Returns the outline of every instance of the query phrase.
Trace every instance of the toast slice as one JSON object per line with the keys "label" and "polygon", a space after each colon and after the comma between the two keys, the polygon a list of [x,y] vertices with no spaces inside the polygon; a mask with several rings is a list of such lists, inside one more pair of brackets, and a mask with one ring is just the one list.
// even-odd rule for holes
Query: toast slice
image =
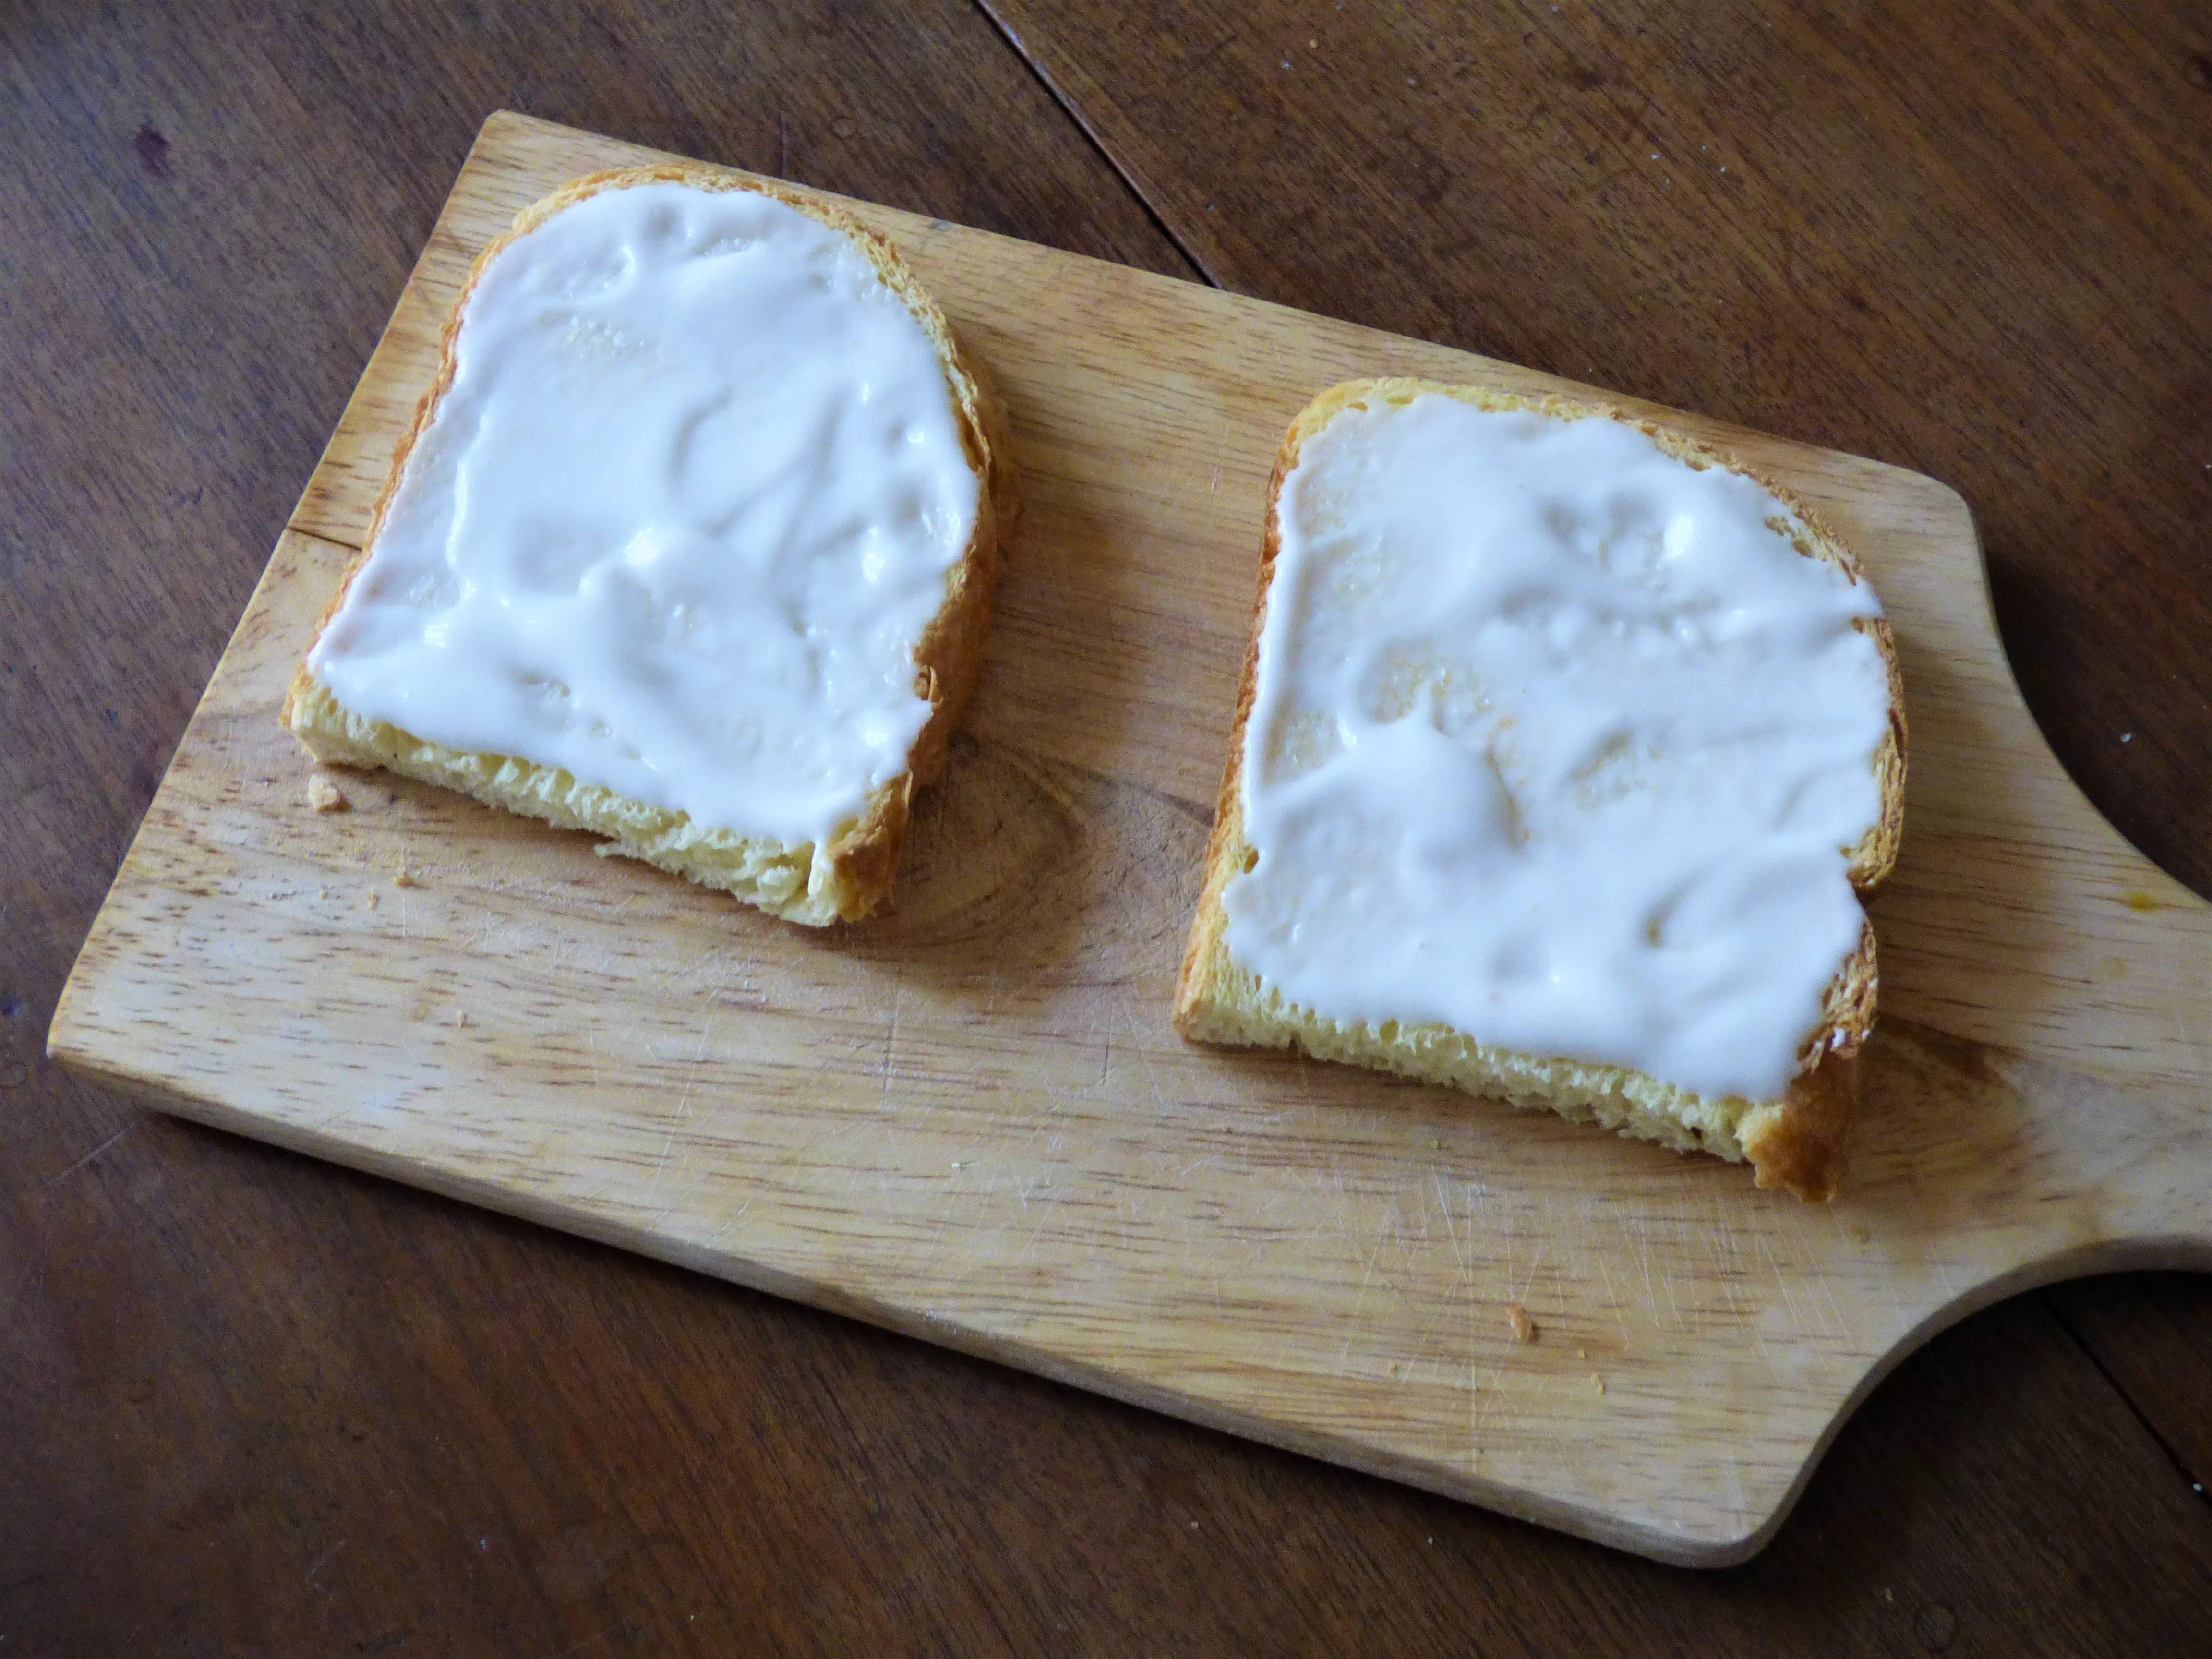
{"label": "toast slice", "polygon": [[[1856,902],[1893,867],[1901,837],[1905,744],[1902,690],[1893,638],[1849,550],[1769,480],[1688,439],[1606,404],[1528,399],[1498,389],[1401,380],[1349,382],[1323,393],[1295,419],[1280,448],[1270,489],[1255,614],[1203,884],[1174,1005],[1173,1024],[1187,1038],[1208,1043],[1297,1048],[1317,1058],[1375,1067],[1591,1122],[1674,1147],[1752,1163],[1759,1186],[1784,1188],[1808,1201],[1826,1201],[1840,1183],[1855,1098],[1857,1053],[1875,1023],[1876,983],[1875,935]],[[1639,434],[1658,457],[1700,474],[1717,468],[1762,487],[1773,505],[1764,527],[1783,543],[1771,574],[1796,583],[1802,573],[1783,568],[1790,554],[1830,565],[1842,578],[1826,586],[1847,592],[1835,602],[1855,610],[1840,640],[1832,620],[1826,647],[1858,703],[1840,752],[1863,756],[1873,788],[1852,795],[1861,808],[1858,831],[1837,836],[1823,879],[1834,890],[1828,910],[1856,927],[1837,934],[1826,987],[1802,1000],[1802,1025],[1778,1051],[1767,1031],[1769,1085],[1741,1091],[1689,1084],[1628,1062],[1618,1042],[1562,1039],[1537,1048],[1486,1038],[1472,1021],[1419,1017],[1391,995],[1434,1012],[1435,1000],[1422,990],[1378,993],[1360,984],[1369,958],[1397,948],[1395,938],[1364,933],[1357,903],[1340,895],[1369,890],[1382,873],[1350,858],[1336,867],[1307,865],[1316,906],[1309,917],[1295,887],[1274,934],[1247,931],[1249,951],[1335,916],[1341,933],[1288,960],[1336,1002],[1325,1009],[1289,994],[1232,948],[1232,890],[1261,866],[1262,853],[1246,835],[1254,765],[1273,765],[1290,781],[1268,787],[1294,789],[1332,763],[1285,756],[1313,736],[1286,721],[1261,753],[1253,738],[1263,678],[1289,672],[1263,664],[1263,643],[1287,653],[1291,632],[1269,633],[1271,605],[1285,604],[1285,627],[1327,635],[1339,625],[1330,607],[1360,617],[1362,583],[1392,580],[1388,546],[1352,578],[1338,568],[1294,589],[1286,603],[1273,590],[1284,559],[1285,487],[1334,422],[1350,416],[1366,423],[1437,396],[1491,415],[1552,423],[1601,421]],[[1493,926],[1481,865],[1467,865],[1476,878],[1449,884],[1433,941],[1449,951],[1459,929]],[[1347,472],[1311,474],[1316,500],[1335,502],[1390,487],[1389,478],[1356,459],[1328,462]],[[1491,869],[1523,856],[1533,832],[1516,798],[1505,800]],[[1511,695],[1503,692],[1496,708],[1485,698],[1464,730],[1510,745],[1516,734]],[[1402,775],[1410,786],[1380,810],[1371,790],[1362,810],[1414,812],[1412,797],[1449,787],[1418,770]],[[1586,895],[1571,882],[1528,901],[1555,915],[1583,916]],[[1640,858],[1632,817],[1617,820],[1611,861]],[[1755,972],[1765,942],[1739,929],[1728,936]],[[1400,725],[1366,728],[1376,734],[1401,730],[1419,696],[1406,692],[1392,711]],[[1542,756],[1513,755],[1498,773],[1542,771]],[[1721,1073],[1731,1063],[1723,1043],[1707,1048]],[[1656,948],[1665,918],[1644,922]],[[1441,700],[1427,706],[1440,728],[1448,725]],[[1608,878],[1600,868],[1583,883],[1595,893]],[[1357,455],[1347,436],[1328,455]],[[1828,957],[1815,953],[1809,991]],[[1469,675],[1487,671],[1477,649]],[[1314,796],[1339,803],[1352,796]],[[1666,856],[1663,836],[1653,860]]]}
{"label": "toast slice", "polygon": [[[362,551],[348,569],[288,690],[281,719],[319,762],[385,769],[606,840],[598,851],[635,857],[811,927],[864,917],[889,893],[914,793],[936,775],[978,672],[1000,550],[1017,511],[1003,411],[940,310],[889,243],[842,211],[779,186],[684,163],[591,174],[528,208],[479,256],[443,332],[439,374],[393,458]],[[663,321],[717,257],[790,263],[759,268],[755,309],[702,313],[729,344],[670,337]],[[888,382],[908,390],[902,441],[850,438]],[[618,298],[643,251],[668,275],[653,300]],[[775,364],[815,402],[786,410],[759,363]],[[708,467],[699,432],[734,409],[739,419]],[[524,447],[531,421],[556,421],[564,455]],[[792,448],[791,466],[731,482],[777,443]],[[625,501],[627,482],[665,475],[671,500]],[[466,625],[472,648],[441,656],[425,640]],[[872,362],[841,362],[848,340],[866,343]],[[595,353],[614,364],[594,379],[579,367]],[[787,438],[805,415],[822,433]],[[489,520],[497,547],[470,538]]]}

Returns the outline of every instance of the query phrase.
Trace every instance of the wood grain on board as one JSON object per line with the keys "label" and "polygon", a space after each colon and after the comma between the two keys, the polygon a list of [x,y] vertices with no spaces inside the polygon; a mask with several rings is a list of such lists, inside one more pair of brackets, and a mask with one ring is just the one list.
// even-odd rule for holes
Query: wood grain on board
{"label": "wood grain on board", "polygon": [[[434,363],[436,332],[476,246],[565,178],[644,153],[518,117],[487,129],[208,692],[82,958],[52,1037],[65,1062],[182,1111],[1189,1416],[1675,1560],[1736,1559],[1768,1537],[1842,1415],[1897,1356],[1948,1319],[2024,1283],[2104,1265],[2206,1261],[2209,908],[2124,845],[2059,772],[2014,691],[1990,622],[1970,518],[1949,489],[1896,469],[1680,416],[1790,483],[1859,548],[1897,626],[1914,730],[1905,860],[1878,906],[1886,1006],[1848,1198],[1822,1211],[1752,1191],[1744,1172],[1333,1067],[1185,1048],[1164,1023],[1231,708],[1264,478],[1284,422],[1317,386],[1363,372],[1491,376],[1528,390],[1560,383],[1460,353],[878,208],[855,210],[893,237],[1006,390],[1026,501],[979,696],[946,780],[917,819],[896,917],[823,938],[796,932],[538,827],[390,779],[353,781],[354,812],[310,814],[301,760],[270,715]],[[1510,1304],[1534,1314],[1541,1340],[1516,1340]]]}

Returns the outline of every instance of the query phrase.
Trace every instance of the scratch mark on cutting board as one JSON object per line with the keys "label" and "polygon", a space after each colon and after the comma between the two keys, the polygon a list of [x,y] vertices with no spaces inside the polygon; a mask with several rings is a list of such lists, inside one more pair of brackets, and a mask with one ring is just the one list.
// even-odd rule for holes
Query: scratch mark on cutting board
{"label": "scratch mark on cutting board", "polygon": [[1022,1194],[1024,1211],[1030,1211],[1028,1198],[1031,1186],[1042,1188],[1042,1200],[1033,1212],[1033,1220],[1024,1243],[1011,1265],[1019,1265],[1026,1262],[1033,1256],[1038,1243],[1064,1195],[1063,1189],[1039,1176],[1024,1183]]}
{"label": "scratch mark on cutting board", "polygon": [[1526,1278],[1516,1291],[1512,1299],[1525,1304],[1530,1298],[1549,1243],[1548,1236],[1540,1236],[1537,1242],[1537,1249]]}
{"label": "scratch mark on cutting board", "polygon": [[1494,1362],[1490,1368],[1487,1386],[1477,1380],[1478,1363],[1471,1357],[1482,1349],[1480,1330],[1482,1308],[1473,1268],[1473,1261],[1478,1202],[1487,1209],[1488,1191],[1471,1178],[1462,1184],[1466,1205],[1465,1219],[1470,1253],[1469,1270],[1466,1279],[1462,1303],[1467,1324],[1466,1351],[1470,1356],[1468,1367],[1468,1462],[1470,1473],[1478,1468],[1482,1453],[1483,1435],[1499,1377],[1499,1369]]}
{"label": "scratch mark on cutting board", "polygon": [[594,1097],[603,1096],[605,1091],[603,1073],[598,1057],[596,1026],[586,1027],[586,1042],[592,1075]]}
{"label": "scratch mark on cutting board", "polygon": [[1626,1316],[1625,1298],[1614,1277],[1610,1251],[1600,1250],[1596,1258],[1601,1276],[1603,1281],[1607,1304],[1612,1314],[1624,1352],[1630,1347],[1630,1330]]}
{"label": "scratch mark on cutting board", "polygon": [[[1498,1385],[1503,1374],[1503,1367],[1494,1363],[1489,1367],[1486,1377],[1480,1385],[1474,1385],[1475,1400],[1471,1413],[1471,1432],[1475,1443],[1474,1455],[1479,1456],[1480,1443],[1499,1392]],[[1471,1376],[1476,1367],[1470,1364]]]}
{"label": "scratch mark on cutting board", "polygon": [[1640,1310],[1656,1323],[1658,1291],[1654,1278],[1654,1257],[1648,1237],[1638,1228],[1629,1234],[1634,1250],[1634,1272],[1642,1278],[1643,1295],[1637,1299]]}
{"label": "scratch mark on cutting board", "polygon": [[1795,1334],[1812,1334],[1800,1311],[1789,1279],[1763,1229],[1755,1235],[1759,1253],[1772,1273]]}
{"label": "scratch mark on cutting board", "polygon": [[1783,1373],[1775,1360],[1765,1331],[1753,1329],[1759,1352],[1769,1372],[1771,1379],[1778,1384],[1784,1382]]}
{"label": "scratch mark on cutting board", "polygon": [[1828,1316],[1823,1322],[1826,1334],[1838,1340],[1848,1340],[1850,1335],[1849,1318],[1836,1295],[1832,1279],[1823,1271],[1815,1279],[1820,1298]]}
{"label": "scratch mark on cutting board", "polygon": [[881,1077],[880,1104],[887,1109],[890,1103],[890,1092],[896,1044],[898,1038],[902,997],[903,965],[900,964],[894,971],[891,1004],[880,1068]]}
{"label": "scratch mark on cutting board", "polygon": [[1689,1331],[1690,1324],[1685,1316],[1676,1291],[1677,1274],[1669,1267],[1662,1266],[1659,1273],[1659,1280],[1666,1296],[1670,1320],[1668,1329],[1674,1334],[1682,1334]]}
{"label": "scratch mark on cutting board", "polygon": [[[1813,1279],[1826,1315],[1822,1321],[1822,1334],[1840,1340],[1850,1337],[1850,1320],[1836,1296],[1832,1277],[1825,1268],[1815,1268]],[[1792,1213],[1791,1223],[1798,1261],[1812,1264],[1821,1261],[1821,1253],[1813,1243],[1805,1217]]]}
{"label": "scratch mark on cutting board", "polygon": [[1139,1022],[1134,1011],[1124,1001],[1116,1005],[1126,1033],[1125,1052],[1133,1052],[1155,1109],[1164,1114],[1170,1109],[1166,1097],[1160,1086],[1146,1042],[1144,1028]]}
{"label": "scratch mark on cutting board", "polygon": [[1377,1233],[1374,1243],[1367,1255],[1361,1281],[1350,1316],[1356,1321],[1364,1310],[1365,1302],[1374,1278],[1376,1265],[1388,1242],[1395,1222],[1388,1220]]}
{"label": "scratch mark on cutting board", "polygon": [[1472,1218],[1470,1213],[1468,1233],[1464,1240],[1454,1224],[1451,1198],[1441,1171],[1433,1171],[1431,1176],[1437,1201],[1437,1206],[1457,1270],[1454,1285],[1466,1285],[1471,1282]]}
{"label": "scratch mark on cutting board", "polygon": [[386,1091],[369,1099],[356,1099],[311,1126],[311,1133],[326,1133],[356,1113],[365,1111],[377,1112],[398,1108],[411,1097],[422,1092],[427,1085],[420,1081]]}
{"label": "scratch mark on cutting board", "polygon": [[649,1205],[657,1194],[676,1137],[688,1118],[690,1103],[703,1068],[716,1016],[711,1012],[702,1027],[696,1050],[686,1068],[686,1077],[667,1128],[645,1200]]}

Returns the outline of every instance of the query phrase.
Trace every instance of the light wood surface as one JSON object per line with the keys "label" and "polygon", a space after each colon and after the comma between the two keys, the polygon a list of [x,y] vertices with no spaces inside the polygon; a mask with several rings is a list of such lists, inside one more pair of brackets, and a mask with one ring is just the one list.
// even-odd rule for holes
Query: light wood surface
{"label": "light wood surface", "polygon": [[[475,248],[565,178],[647,152],[515,117],[486,131],[203,702],[80,961],[52,1029],[55,1057],[177,1110],[1668,1559],[1718,1563],[1753,1551],[1778,1522],[1843,1413],[1919,1338],[2008,1289],[2102,1266],[2210,1262],[2212,910],[2125,847],[2064,780],[2017,699],[1990,624],[1970,519],[1954,494],[1915,474],[1683,418],[1790,482],[1859,546],[1898,627],[1913,728],[1905,860],[1877,907],[1884,994],[1851,1188],[1827,1211],[1753,1191],[1745,1172],[1329,1066],[1184,1048],[1164,1018],[1231,711],[1267,468],[1286,419],[1319,386],[1356,374],[1491,374],[1527,389],[1565,384],[1445,349],[872,207],[854,208],[898,242],[1007,395],[1026,503],[968,732],[916,822],[895,918],[818,938],[439,792],[379,777],[349,781],[354,811],[318,817],[273,708],[434,362],[436,331]],[[1521,1303],[1540,1340],[1516,1342],[1505,1310]]]}

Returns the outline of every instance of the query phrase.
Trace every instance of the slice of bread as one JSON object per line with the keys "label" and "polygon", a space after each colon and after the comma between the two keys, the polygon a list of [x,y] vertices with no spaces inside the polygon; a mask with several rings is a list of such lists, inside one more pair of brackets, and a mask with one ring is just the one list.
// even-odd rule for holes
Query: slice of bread
{"label": "slice of bread", "polygon": [[[1173,1009],[1175,1028],[1188,1039],[1218,1044],[1298,1048],[1316,1058],[1372,1066],[1601,1125],[1680,1149],[1752,1162],[1757,1182],[1817,1202],[1832,1197],[1843,1176],[1859,1049],[1874,1024],[1876,982],[1874,934],[1861,915],[1857,946],[1839,962],[1785,1089],[1771,1098],[1705,1095],[1632,1067],[1494,1046],[1444,1023],[1329,1018],[1297,1004],[1231,955],[1225,891],[1257,859],[1244,834],[1246,734],[1260,687],[1261,641],[1282,537],[1283,489],[1305,446],[1344,413],[1439,393],[1486,411],[1519,411],[1564,420],[1618,420],[1644,433],[1664,454],[1699,470],[1717,466],[1751,478],[1796,513],[1794,524],[1771,518],[1803,556],[1832,562],[1856,583],[1863,580],[1850,551],[1769,479],[1690,440],[1608,405],[1528,398],[1496,389],[1401,380],[1353,381],[1324,392],[1293,422],[1279,453],[1269,495],[1255,614],[1201,892]],[[1863,896],[1893,866],[1901,835],[1905,730],[1896,653],[1887,622],[1870,615],[1852,621],[1877,647],[1888,688],[1887,722],[1873,756],[1881,811],[1848,854],[1850,887]]]}
{"label": "slice of bread", "polygon": [[[914,793],[937,775],[978,672],[1000,544],[1017,512],[1004,412],[976,363],[959,345],[945,315],[890,245],[847,213],[769,181],[744,180],[702,166],[669,164],[587,175],[528,208],[478,258],[444,329],[439,373],[393,457],[364,543],[325,611],[283,702],[282,720],[320,763],[381,768],[466,793],[490,805],[607,838],[598,851],[634,857],[747,901],[788,921],[817,927],[866,916],[889,893]],[[977,482],[973,526],[963,553],[945,571],[942,601],[912,645],[913,690],[928,709],[899,772],[874,784],[860,807],[825,835],[799,839],[741,833],[534,758],[443,744],[349,708],[313,671],[313,654],[377,550],[412,458],[433,433],[441,404],[455,381],[463,325],[479,284],[504,252],[560,213],[603,192],[668,183],[708,192],[749,191],[782,204],[844,237],[917,322],[940,364],[964,461]]]}

